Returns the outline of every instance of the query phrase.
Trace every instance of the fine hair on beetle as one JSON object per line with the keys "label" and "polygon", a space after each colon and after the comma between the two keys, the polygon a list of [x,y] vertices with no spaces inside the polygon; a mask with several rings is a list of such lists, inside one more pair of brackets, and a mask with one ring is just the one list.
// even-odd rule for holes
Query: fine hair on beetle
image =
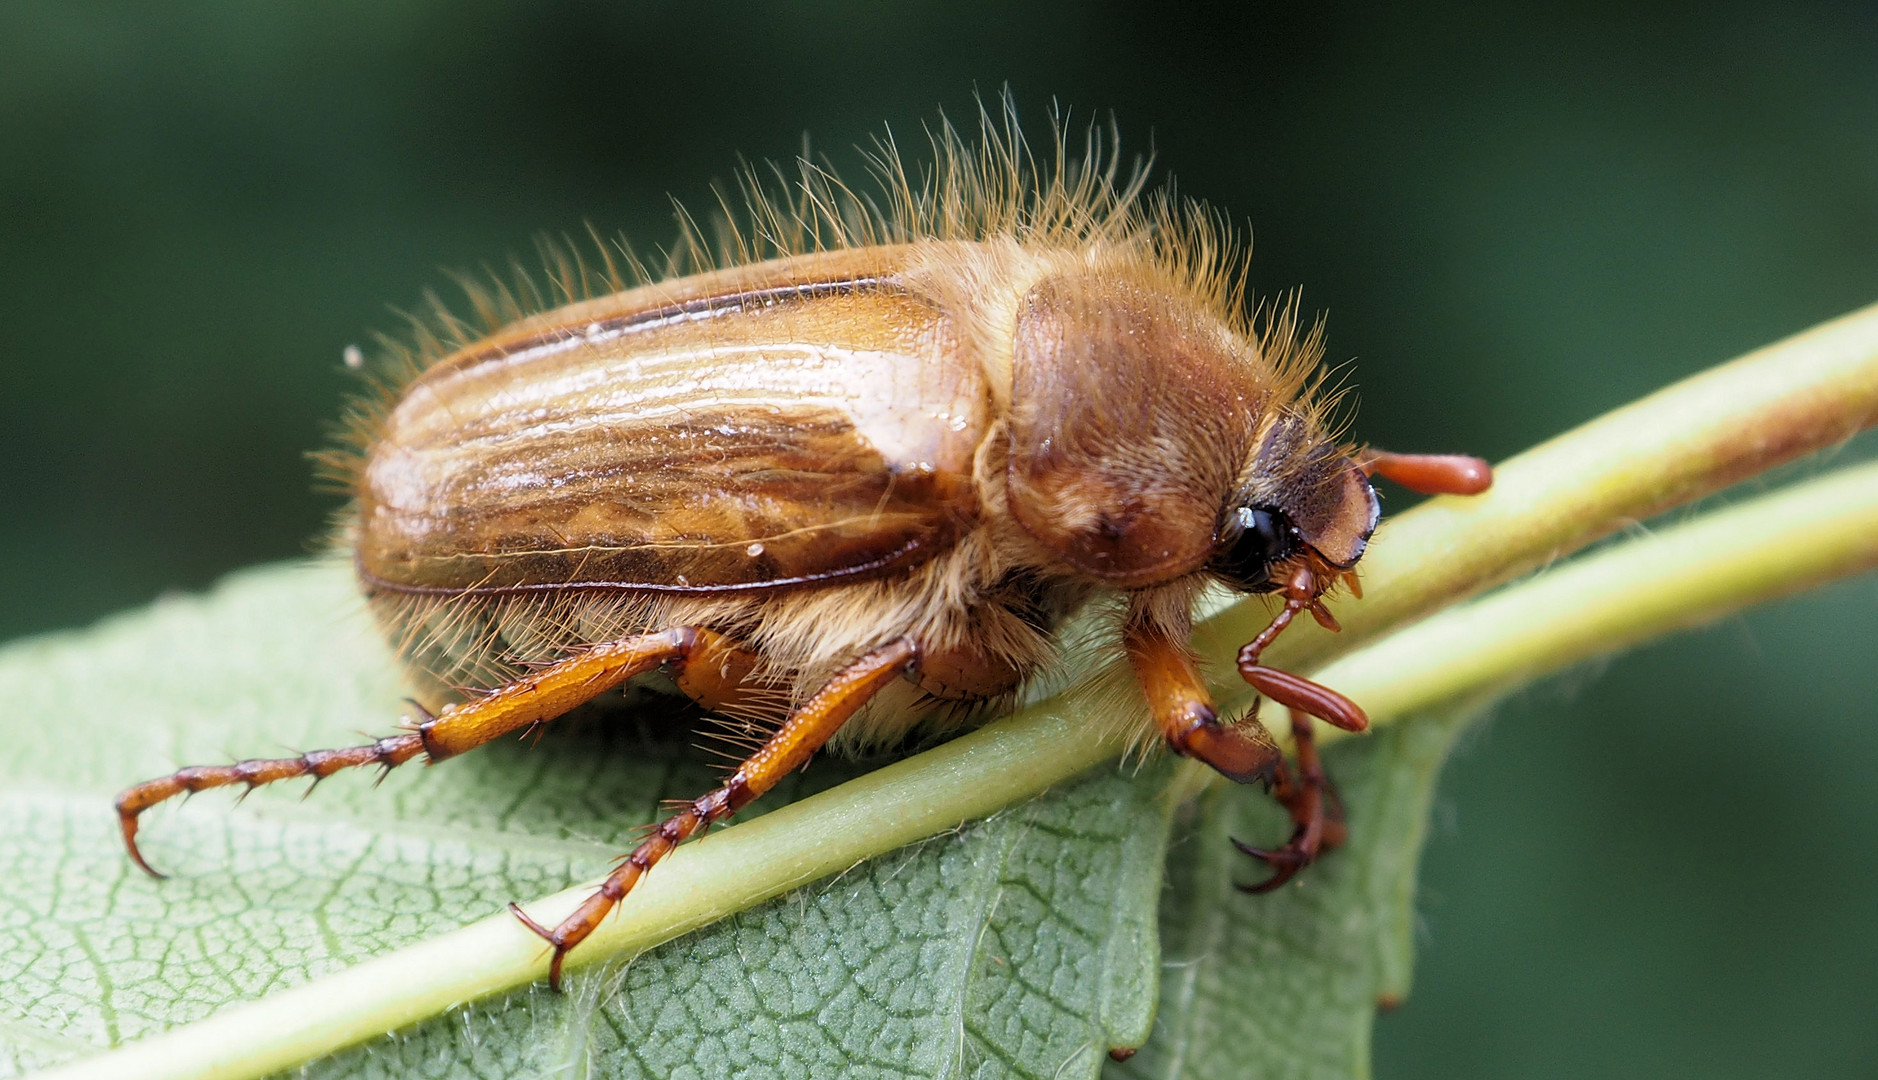
{"label": "fine hair on beetle", "polygon": [[[364,746],[184,770],[128,789],[117,804],[132,857],[140,812],[181,792],[450,757],[508,733],[530,730],[617,686],[657,682],[742,725],[747,752],[724,783],[662,821],[576,912],[551,929],[515,913],[554,948],[549,977],[558,985],[563,959],[676,844],[729,817],[823,747],[875,747],[985,718],[1059,671],[1067,639],[1119,643],[1147,706],[1108,710],[1139,744],[1157,740],[1239,782],[1264,781],[1293,816],[1293,837],[1274,851],[1239,845],[1272,871],[1253,891],[1275,888],[1343,837],[1339,811],[1310,739],[1312,717],[1352,731],[1368,724],[1360,707],[1332,690],[1261,663],[1262,650],[1301,613],[1335,630],[1325,597],[1348,585],[1379,518],[1372,472],[1424,491],[1480,492],[1491,479],[1484,461],[1384,453],[1342,443],[1320,369],[1321,326],[1301,332],[1295,299],[1255,310],[1246,300],[1246,251],[1217,213],[1148,184],[1144,161],[1123,167],[1111,128],[1089,127],[1077,154],[1058,119],[1044,159],[1031,152],[1008,101],[981,114],[976,143],[943,121],[931,133],[932,163],[909,168],[889,135],[868,156],[871,185],[853,188],[806,155],[791,169],[746,170],[721,203],[714,244],[682,209],[680,237],[656,274],[625,245],[549,246],[547,283],[467,284],[470,321],[435,303],[404,342],[387,342],[376,394],[352,408],[344,441],[321,462],[353,501],[339,528],[372,611],[431,699],[407,730]],[[1219,718],[1187,638],[1201,593],[1218,589],[1279,597],[1271,624],[1239,652],[1239,675],[1291,715],[1295,767],[1255,716]]]}
{"label": "fine hair on beetle", "polygon": [[[513,260],[506,273],[455,276],[470,318],[431,292],[402,337],[380,336],[366,376],[371,389],[350,407],[334,449],[314,455],[329,486],[355,497],[371,450],[404,390],[437,363],[499,331],[627,290],[799,256],[922,243],[1003,244],[1064,255],[1100,270],[1093,278],[1108,289],[1162,292],[1175,300],[1162,317],[1218,324],[1245,343],[1269,401],[1286,403],[1307,429],[1333,441],[1342,425],[1330,419],[1339,394],[1322,392],[1322,322],[1302,327],[1295,295],[1256,308],[1247,302],[1245,246],[1220,214],[1165,187],[1149,188],[1149,160],[1121,156],[1116,126],[1087,126],[1078,150],[1064,121],[1053,114],[1048,158],[1037,158],[1008,99],[998,111],[981,110],[976,141],[945,119],[928,131],[932,160],[910,165],[889,132],[863,154],[872,187],[851,187],[827,162],[802,155],[790,164],[742,169],[705,222],[676,205],[677,240],[646,259],[626,239],[539,240],[540,272]],[[432,696],[491,689],[583,645],[679,620],[738,626],[763,622],[764,656],[755,678],[777,690],[726,706],[730,716],[769,723],[869,643],[872,628],[905,621],[909,600],[900,583],[861,582],[811,595],[684,599],[647,592],[369,593],[374,613]],[[830,746],[858,751],[896,743],[913,730],[939,731],[1008,709],[1013,689],[986,699],[916,701],[911,690],[889,691],[835,735]],[[935,613],[973,609],[1010,562],[1000,548],[1027,537],[967,536],[952,557],[921,564],[911,606]],[[1082,590],[1044,615],[1053,631],[1072,613],[1121,619],[1132,607],[1184,641],[1193,600],[1207,583],[1195,579],[1174,590],[1131,598]],[[966,634],[1044,676],[1062,645],[1029,621],[930,619],[943,636],[927,648],[944,649]],[[973,469],[981,490],[997,495],[1003,481],[993,439],[986,439]],[[1159,735],[1125,706],[1108,711],[1119,731],[1137,750]],[[350,552],[356,541],[356,504],[341,514],[336,545]],[[960,257],[959,275],[968,288],[994,269]],[[1133,465],[1149,482],[1169,466],[1149,452]],[[1113,631],[1085,634],[1088,649],[1116,648]],[[1082,395],[1102,388],[1068,386],[1061,393]]]}

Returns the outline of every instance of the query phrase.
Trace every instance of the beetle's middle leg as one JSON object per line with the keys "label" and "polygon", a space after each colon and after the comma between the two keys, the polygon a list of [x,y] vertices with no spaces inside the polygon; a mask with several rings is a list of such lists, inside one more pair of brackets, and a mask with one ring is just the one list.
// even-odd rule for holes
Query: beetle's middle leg
{"label": "beetle's middle leg", "polygon": [[902,637],[868,653],[836,673],[822,688],[794,709],[762,747],[741,764],[721,787],[688,803],[679,812],[663,821],[619,864],[594,893],[553,929],[541,925],[512,903],[511,911],[530,929],[553,946],[549,981],[558,990],[565,954],[589,936],[646,872],[679,844],[730,816],[773,787],[781,778],[802,765],[862,706],[892,681],[917,670],[921,649],[910,639]]}
{"label": "beetle's middle leg", "polygon": [[683,627],[595,645],[472,700],[447,707],[406,731],[362,746],[309,752],[292,758],[248,760],[229,765],[192,767],[137,785],[120,794],[116,802],[123,836],[133,862],[154,876],[163,877],[144,860],[135,841],[140,813],[177,795],[237,784],[251,788],[280,780],[309,776],[319,780],[346,768],[374,764],[389,769],[423,754],[431,763],[467,751],[513,731],[552,719],[640,674],[666,664],[683,686],[689,665],[697,665],[693,680],[706,685],[713,673],[730,678],[744,654],[721,635],[707,629]]}

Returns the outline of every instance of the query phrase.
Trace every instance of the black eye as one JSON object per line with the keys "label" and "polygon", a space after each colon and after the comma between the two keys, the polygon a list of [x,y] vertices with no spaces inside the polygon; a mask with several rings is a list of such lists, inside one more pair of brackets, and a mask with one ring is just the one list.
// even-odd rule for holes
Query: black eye
{"label": "black eye", "polygon": [[1297,546],[1295,531],[1283,514],[1278,511],[1255,507],[1238,507],[1229,514],[1213,556],[1207,565],[1231,587],[1246,592],[1260,591],[1269,583],[1271,566],[1294,552]]}

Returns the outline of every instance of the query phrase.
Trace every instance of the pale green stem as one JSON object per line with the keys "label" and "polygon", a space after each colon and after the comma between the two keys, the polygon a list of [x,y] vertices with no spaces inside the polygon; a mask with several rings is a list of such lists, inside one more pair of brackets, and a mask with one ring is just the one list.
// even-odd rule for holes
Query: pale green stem
{"label": "pale green stem", "polygon": [[[1529,568],[1669,504],[1853,433],[1878,417],[1878,307],[1860,312],[1678,385],[1503,465],[1496,494],[1472,505],[1439,499],[1402,517],[1364,563],[1371,600],[1342,607],[1352,642]],[[1408,630],[1323,673],[1362,700],[1377,723],[1448,698],[1493,689],[1662,630],[1878,563],[1878,469],[1865,467],[1601,553],[1595,560],[1541,576],[1430,624],[1429,638]],[[910,759],[679,849],[636,889],[630,902],[570,958],[576,965],[629,955],[864,860],[995,812],[1115,756],[1117,745],[1091,733],[1115,731],[1114,698],[1099,686],[1086,686]],[[541,980],[548,958],[541,942],[503,914],[48,1074],[52,1077],[256,1077],[277,1071],[446,1011],[457,1004]],[[1226,656],[1262,624],[1261,608],[1240,604],[1210,622],[1213,655]],[[528,905],[539,921],[556,922],[592,890],[587,884]],[[1269,654],[1288,664],[1330,651],[1321,641]]]}

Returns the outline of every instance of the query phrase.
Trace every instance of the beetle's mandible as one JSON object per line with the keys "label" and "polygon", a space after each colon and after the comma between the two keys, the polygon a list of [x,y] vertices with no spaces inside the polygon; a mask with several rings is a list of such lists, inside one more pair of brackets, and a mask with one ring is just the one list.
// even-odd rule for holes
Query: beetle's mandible
{"label": "beetle's mandible", "polygon": [[[941,126],[933,170],[911,175],[887,142],[873,160],[880,193],[864,199],[807,161],[779,198],[748,181],[749,213],[727,224],[725,251],[708,259],[690,232],[670,274],[650,275],[627,255],[562,275],[562,306],[531,312],[507,296],[478,295],[487,334],[451,321],[416,345],[407,384],[361,416],[356,449],[335,457],[354,498],[345,529],[364,594],[404,658],[434,685],[479,689],[398,733],[359,747],[188,769],[128,789],[116,803],[133,859],[139,813],[181,792],[445,758],[543,722],[635,678],[660,676],[706,708],[748,718],[781,701],[769,738],[722,783],[657,826],[573,915],[551,928],[515,913],[552,945],[555,985],[565,957],[671,848],[735,813],[826,744],[890,743],[922,725],[955,724],[990,714],[1056,661],[1063,622],[1085,609],[1109,616],[1148,704],[1145,732],[1236,781],[1269,783],[1296,826],[1277,850],[1242,847],[1272,870],[1255,891],[1280,885],[1342,835],[1310,734],[1311,717],[1354,731],[1368,723],[1355,702],[1259,661],[1264,648],[1302,611],[1334,629],[1325,593],[1354,574],[1379,517],[1372,472],[1422,491],[1479,492],[1491,481],[1486,463],[1470,458],[1383,454],[1339,442],[1315,393],[1316,334],[1299,335],[1287,308],[1258,327],[1244,300],[1242,251],[1207,210],[1145,189],[1092,134],[1084,155],[1037,163],[1008,115],[986,119],[976,148]],[[1272,623],[1239,653],[1239,672],[1264,696],[1290,709],[1297,761],[1290,766],[1258,719],[1218,717],[1187,645],[1195,597],[1210,584],[1282,598]]]}

